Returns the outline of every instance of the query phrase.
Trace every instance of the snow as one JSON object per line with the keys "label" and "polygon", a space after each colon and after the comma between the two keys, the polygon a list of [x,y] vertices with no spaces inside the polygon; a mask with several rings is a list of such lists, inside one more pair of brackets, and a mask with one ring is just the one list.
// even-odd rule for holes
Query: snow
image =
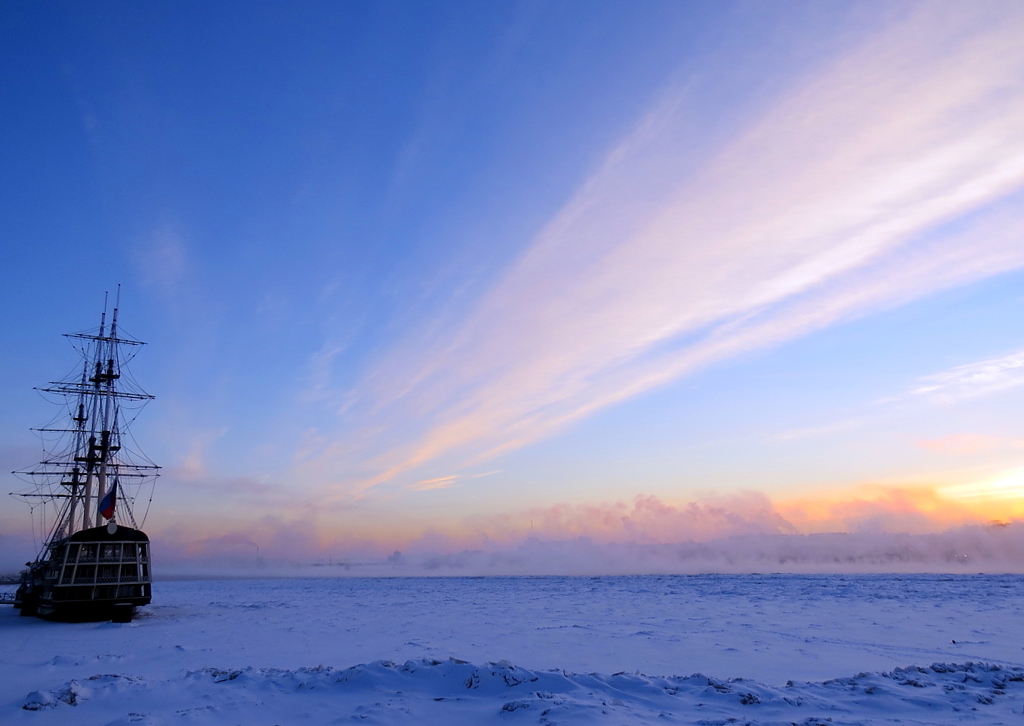
{"label": "snow", "polygon": [[354,722],[377,724],[699,724],[1024,723],[1024,643],[1019,636],[1024,600],[1024,577],[1017,575],[707,576],[488,578],[352,578],[157,582],[153,602],[131,623],[52,623],[19,616],[13,608],[0,608],[0,724],[330,724]]}

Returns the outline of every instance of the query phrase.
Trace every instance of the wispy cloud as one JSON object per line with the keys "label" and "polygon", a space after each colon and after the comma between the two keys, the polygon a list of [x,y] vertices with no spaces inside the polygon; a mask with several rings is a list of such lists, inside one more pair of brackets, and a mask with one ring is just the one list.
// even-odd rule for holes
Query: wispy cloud
{"label": "wispy cloud", "polygon": [[[588,415],[715,362],[786,341],[841,321],[1024,265],[1024,219],[1000,209],[1000,201],[1024,188],[1024,11],[1010,4],[926,6],[787,93],[707,163],[696,169],[684,158],[686,94],[671,90],[539,234],[519,260],[455,330],[426,346],[420,341],[400,344],[358,388],[378,421],[399,421],[406,441],[377,451],[356,484],[349,475],[345,490],[358,492],[442,457],[454,455],[471,464],[543,438]],[[335,483],[343,478],[330,445],[310,464]]]}
{"label": "wispy cloud", "polygon": [[171,476],[181,482],[194,482],[210,478],[210,473],[207,466],[208,452],[210,447],[229,431],[225,428],[213,430],[192,430],[188,437],[182,437],[181,443],[184,454],[180,462],[170,467],[164,472],[164,476]]}
{"label": "wispy cloud", "polygon": [[926,450],[942,454],[961,455],[987,454],[994,451],[1005,450],[1024,449],[1024,438],[1015,438],[967,433],[962,433],[917,442],[917,446]]}
{"label": "wispy cloud", "polygon": [[187,245],[183,236],[175,226],[165,221],[157,226],[134,250],[134,260],[142,280],[147,284],[154,287],[165,299],[172,300],[181,293],[181,286],[190,271],[190,265]]}
{"label": "wispy cloud", "polygon": [[866,419],[849,419],[819,426],[788,430],[772,436],[773,440],[782,442],[803,440],[852,431],[863,427],[866,423]]}
{"label": "wispy cloud", "polygon": [[446,488],[451,486],[459,479],[459,475],[448,475],[450,476],[441,477],[419,481],[409,487],[411,489],[415,491],[425,491]]}
{"label": "wispy cloud", "polygon": [[1024,351],[1019,351],[999,358],[989,359],[955,367],[946,371],[922,378],[919,385],[910,391],[913,395],[926,396],[947,401],[954,401],[993,393],[1024,384]]}

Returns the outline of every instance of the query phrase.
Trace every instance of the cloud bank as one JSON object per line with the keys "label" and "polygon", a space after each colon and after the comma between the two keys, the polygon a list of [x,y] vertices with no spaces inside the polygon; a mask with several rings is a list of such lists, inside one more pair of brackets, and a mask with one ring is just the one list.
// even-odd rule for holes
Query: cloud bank
{"label": "cloud bank", "polygon": [[[671,89],[537,236],[519,259],[455,329],[430,338],[401,341],[348,397],[362,402],[356,430],[389,433],[324,446],[303,460],[298,475],[325,483],[334,497],[349,497],[439,460],[458,470],[550,436],[575,421],[723,359],[779,344],[834,324],[1024,265],[1024,221],[1014,211],[1024,180],[1024,12],[1013,4],[921,6],[902,21],[794,86],[698,168],[688,158],[687,93]],[[420,473],[418,482],[452,474],[452,470]],[[370,452],[353,467],[353,452]]]}
{"label": "cloud bank", "polygon": [[528,508],[512,514],[473,519],[447,529],[414,527],[369,541],[316,529],[307,522],[268,518],[213,538],[180,527],[153,533],[159,568],[169,574],[357,576],[610,574],[729,572],[1024,571],[1024,509],[1004,506],[995,522],[991,507],[976,508],[934,487],[899,488],[866,486],[824,498],[773,502],[759,491],[709,496],[674,505],[647,494],[626,502],[601,502]]}
{"label": "cloud bank", "polygon": [[413,554],[382,566],[336,568],[347,574],[452,575],[622,575],[645,574],[768,573],[945,572],[962,574],[1024,572],[1024,525],[1015,524],[1004,526],[971,526],[929,535],[827,533],[811,535],[747,535],[696,543],[657,545],[630,543],[598,543],[584,538],[568,541],[530,540],[517,547],[498,551],[468,550],[453,554]]}
{"label": "cloud bank", "polygon": [[287,561],[239,553],[234,557],[175,558],[166,553],[158,557],[154,570],[158,577],[232,576],[343,577],[492,576],[600,576],[649,574],[835,573],[947,572],[953,574],[998,573],[1024,573],[1024,523],[972,525],[930,534],[886,533],[836,533],[775,535],[769,534],[741,535],[702,542],[670,544],[644,544],[636,542],[599,542],[583,537],[567,540],[531,538],[513,546],[467,549],[451,552],[423,549],[380,556],[363,554],[323,557],[302,561]]}

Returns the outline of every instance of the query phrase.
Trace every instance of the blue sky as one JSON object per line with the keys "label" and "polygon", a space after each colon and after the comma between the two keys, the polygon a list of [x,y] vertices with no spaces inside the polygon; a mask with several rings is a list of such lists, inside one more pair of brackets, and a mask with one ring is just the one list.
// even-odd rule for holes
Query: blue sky
{"label": "blue sky", "polygon": [[[776,514],[798,532],[897,526],[910,509],[920,530],[1024,515],[1016,479],[1024,464],[1022,322],[1024,248],[1023,15],[1014,3],[397,3],[13,4],[0,9],[0,230],[5,250],[2,462],[6,471],[33,461],[38,448],[26,429],[51,415],[31,389],[73,367],[73,355],[59,334],[92,327],[106,291],[121,283],[124,329],[147,342],[133,372],[158,399],[139,419],[135,434],[164,470],[152,526],[185,547],[239,531],[268,547],[299,530],[305,555],[354,547],[389,549],[430,542],[512,541],[543,518],[550,536],[620,537],[615,509],[651,496],[675,513],[693,502],[733,509],[751,531],[773,531]],[[683,541],[728,532],[712,525],[690,531],[654,523],[650,539]],[[0,503],[0,528],[13,535],[25,532],[23,504]]]}

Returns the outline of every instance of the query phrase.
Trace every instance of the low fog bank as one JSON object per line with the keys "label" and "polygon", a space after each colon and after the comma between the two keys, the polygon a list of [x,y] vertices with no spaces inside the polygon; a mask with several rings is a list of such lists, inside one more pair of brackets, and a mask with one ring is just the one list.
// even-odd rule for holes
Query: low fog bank
{"label": "low fog bank", "polygon": [[[588,537],[558,539],[532,537],[506,546],[494,543],[475,549],[460,549],[422,541],[406,550],[385,555],[365,549],[349,551],[243,546],[208,547],[194,552],[157,536],[153,540],[154,573],[157,579],[248,577],[272,577],[561,575],[726,574],[765,573],[1024,573],[1024,521],[1007,524],[971,525],[928,534],[869,532],[858,533],[733,535],[700,542],[661,544],[629,542],[600,542]],[[14,576],[38,551],[28,538],[0,534],[0,576]]]}
{"label": "low fog bank", "polygon": [[932,534],[848,533],[732,536],[698,543],[669,544],[599,543],[584,537],[568,540],[529,539],[513,546],[445,552],[427,550],[396,552],[385,558],[360,555],[325,555],[305,561],[276,560],[270,552],[259,558],[217,560],[209,551],[202,560],[174,560],[155,563],[157,578],[211,577],[382,576],[587,575],[801,573],[1024,573],[1024,522],[1004,525],[967,526]]}

